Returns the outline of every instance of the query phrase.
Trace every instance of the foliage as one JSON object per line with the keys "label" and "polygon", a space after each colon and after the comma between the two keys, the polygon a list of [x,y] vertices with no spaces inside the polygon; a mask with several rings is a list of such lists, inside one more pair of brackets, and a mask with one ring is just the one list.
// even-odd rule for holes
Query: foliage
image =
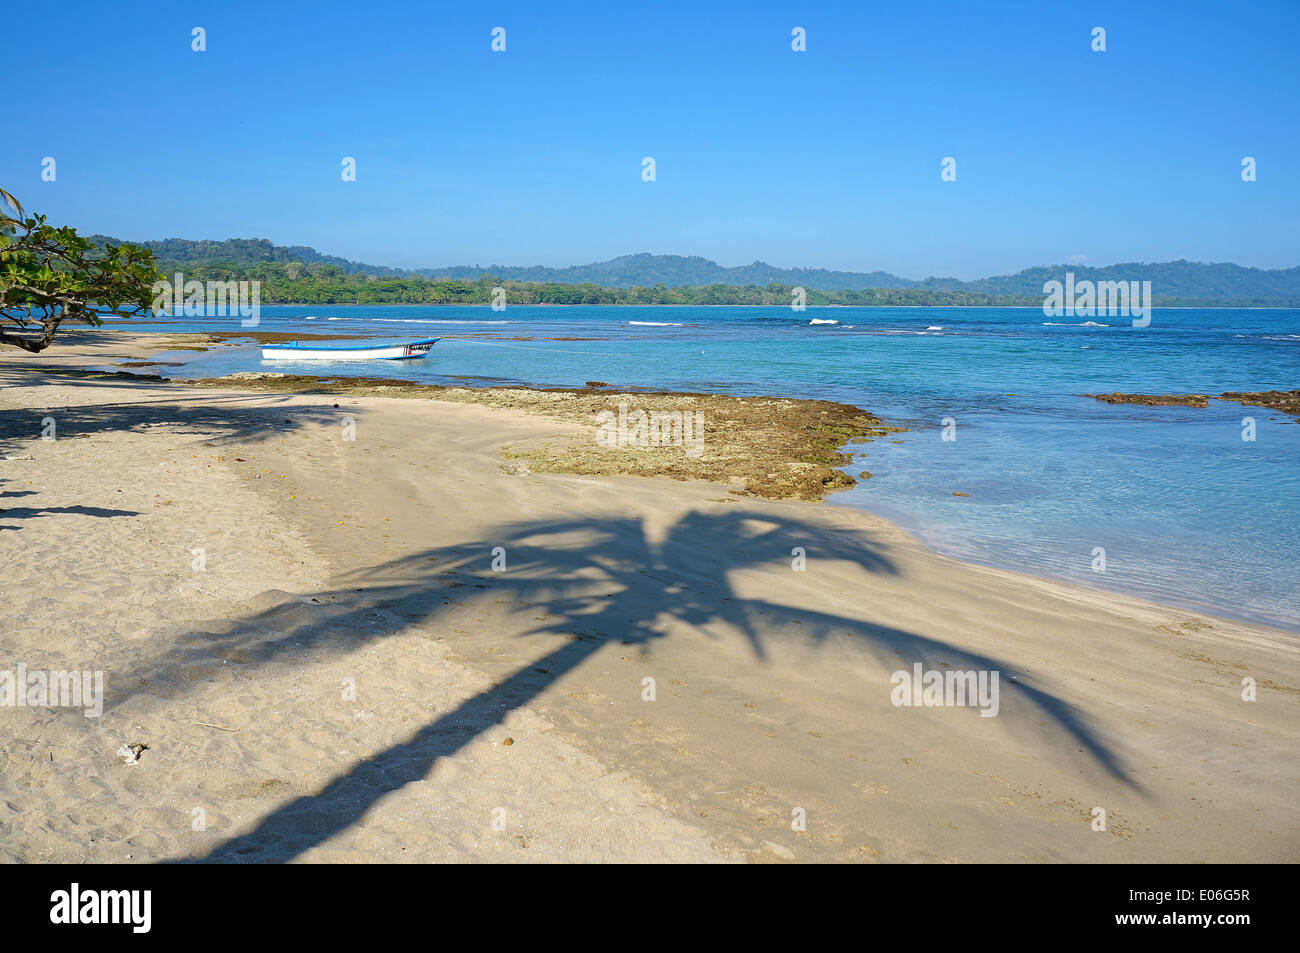
{"label": "foliage", "polygon": [[[184,279],[206,281],[259,280],[262,304],[444,304],[481,305],[493,302],[493,288],[503,287],[508,305],[714,305],[791,306],[794,287],[780,282],[739,286],[717,284],[671,287],[661,283],[652,286],[608,287],[589,282],[573,284],[508,280],[486,273],[473,280],[435,279],[417,276],[387,277],[345,272],[337,265],[268,262],[250,268],[221,264],[194,267],[184,271]],[[1028,294],[989,294],[962,289],[950,290],[925,288],[817,290],[806,289],[807,306],[899,306],[1043,307],[1043,293]],[[1155,294],[1153,303],[1164,306],[1210,306],[1230,303],[1219,299],[1181,299]],[[1244,307],[1257,301],[1240,301],[1231,303]],[[1289,304],[1300,304],[1300,295]],[[1290,306],[1274,300],[1276,306]]]}
{"label": "foliage", "polygon": [[[1192,302],[1284,305],[1300,299],[1300,267],[1267,271],[1228,263],[1171,262],[1119,264],[1101,267],[1072,264],[1038,266],[1015,273],[968,281],[937,276],[915,281],[880,271],[865,273],[809,268],[781,268],[761,262],[729,268],[698,256],[634,254],[585,265],[556,268],[537,266],[457,266],[411,270],[364,264],[320,253],[306,246],[278,246],[265,239],[229,239],[221,242],[170,239],[140,243],[152,251],[164,272],[228,267],[240,275],[270,265],[299,266],[285,276],[296,280],[303,274],[328,274],[414,280],[418,278],[456,282],[458,288],[474,284],[486,272],[502,283],[542,286],[545,294],[572,303],[575,296],[592,294],[564,289],[618,289],[637,292],[638,303],[646,303],[648,289],[727,288],[725,303],[763,303],[744,288],[799,287],[844,296],[844,292],[872,292],[856,304],[963,304],[1024,303],[1042,305],[1043,284],[1073,271],[1076,281],[1147,280],[1158,299]],[[704,298],[718,299],[718,291],[678,297],[669,303],[707,303]],[[898,297],[881,292],[904,291],[964,293],[970,297],[917,294]],[[427,295],[440,293],[420,285],[420,302],[433,303]],[[95,242],[121,244],[115,240],[93,235]],[[411,294],[411,288],[390,289],[394,295]],[[459,300],[449,287],[442,291]],[[850,303],[847,297],[833,303]]]}
{"label": "foliage", "polygon": [[100,246],[70,228],[49,225],[43,215],[27,216],[17,201],[1,189],[0,196],[15,213],[0,212],[0,342],[38,353],[48,347],[64,322],[100,325],[100,314],[113,313],[127,318],[148,310],[152,302],[151,284],[159,277],[149,251],[131,244]]}

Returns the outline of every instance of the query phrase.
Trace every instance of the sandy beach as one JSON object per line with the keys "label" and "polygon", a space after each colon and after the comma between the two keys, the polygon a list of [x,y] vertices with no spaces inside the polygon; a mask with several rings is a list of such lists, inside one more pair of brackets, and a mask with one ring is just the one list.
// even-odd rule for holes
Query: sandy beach
{"label": "sandy beach", "polygon": [[[107,333],[73,336],[43,356],[0,352],[0,553],[5,611],[0,669],[103,671],[103,709],[0,707],[0,858],[15,862],[434,862],[1293,862],[1300,858],[1295,738],[1300,727],[1300,646],[1294,634],[944,558],[881,518],[825,503],[754,498],[709,480],[538,471],[528,463],[552,445],[590,441],[594,425],[454,399],[276,392],[58,372],[149,357],[163,339]],[[999,672],[997,716],[970,707],[895,705],[892,673],[923,670]],[[133,741],[149,746],[129,765],[115,752]]]}

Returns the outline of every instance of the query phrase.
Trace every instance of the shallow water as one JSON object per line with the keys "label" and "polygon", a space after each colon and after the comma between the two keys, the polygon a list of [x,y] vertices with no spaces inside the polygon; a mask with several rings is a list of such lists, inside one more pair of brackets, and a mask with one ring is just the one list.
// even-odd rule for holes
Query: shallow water
{"label": "shallow water", "polygon": [[[524,384],[565,388],[599,380],[615,386],[835,399],[859,405],[910,432],[852,448],[860,458],[847,471],[874,475],[832,502],[870,509],[905,525],[936,550],[960,557],[1300,629],[1300,427],[1284,414],[1217,400],[1206,409],[1101,404],[1080,394],[1106,392],[1215,393],[1300,388],[1300,311],[1253,309],[1155,310],[1149,328],[1133,328],[1127,318],[1045,318],[1041,309],[851,308],[563,307],[345,307],[262,307],[259,331],[362,333],[385,341],[444,335],[427,360],[370,364],[262,363],[256,346],[215,349],[174,372],[187,377],[255,370],[392,377],[448,384]],[[236,319],[188,319],[139,328],[235,331]],[[1255,420],[1255,440],[1243,440],[1243,417]]]}

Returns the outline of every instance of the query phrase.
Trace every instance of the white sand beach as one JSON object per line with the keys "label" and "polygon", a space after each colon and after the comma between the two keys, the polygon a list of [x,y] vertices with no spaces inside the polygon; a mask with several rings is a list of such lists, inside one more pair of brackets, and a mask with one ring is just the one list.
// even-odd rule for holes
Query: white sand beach
{"label": "white sand beach", "polygon": [[[1300,646],[1294,634],[943,558],[884,520],[841,506],[738,498],[727,485],[656,478],[537,474],[503,456],[585,428],[527,413],[445,400],[242,392],[128,378],[88,378],[22,369],[36,360],[17,352],[0,354],[0,560],[5,608],[0,669],[103,671],[103,715],[72,708],[0,707],[0,858],[15,862],[285,861],[696,862],[1280,862],[1300,860],[1295,742],[1300,722]],[[891,673],[923,669],[1000,673],[997,717],[970,708],[893,705]],[[54,349],[41,365],[73,367],[143,353],[144,336]],[[148,744],[136,765],[115,755],[128,742]],[[56,440],[41,440],[43,418],[56,421]],[[1258,697],[1243,701],[1243,679],[1254,679]]]}

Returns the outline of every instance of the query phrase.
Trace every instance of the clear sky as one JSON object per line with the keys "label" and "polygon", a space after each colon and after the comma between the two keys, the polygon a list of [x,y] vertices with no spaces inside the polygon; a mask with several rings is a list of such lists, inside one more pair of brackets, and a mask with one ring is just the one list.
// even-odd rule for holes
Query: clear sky
{"label": "clear sky", "polygon": [[[1047,263],[1188,259],[1271,267],[1300,265],[1300,0],[1136,2],[636,3],[246,2],[6,2],[2,17],[7,52],[0,185],[56,222],[130,239],[260,237],[377,264],[417,267],[459,264],[578,264],[635,252],[702,255],[730,266],[751,262],[971,278]],[[1241,181],[1242,157],[1257,159],[1257,182]],[[941,159],[956,159],[956,182],[941,182]],[[356,182],[341,181],[342,158],[356,158]],[[1107,52],[1092,51],[1092,28],[1105,27]],[[791,50],[792,28],[806,29],[806,53]],[[193,27],[206,29],[206,52],[191,50]],[[506,29],[506,52],[490,50],[496,26]],[[656,159],[656,182],[641,179],[645,155]],[[56,159],[55,182],[40,178],[46,156]]]}

